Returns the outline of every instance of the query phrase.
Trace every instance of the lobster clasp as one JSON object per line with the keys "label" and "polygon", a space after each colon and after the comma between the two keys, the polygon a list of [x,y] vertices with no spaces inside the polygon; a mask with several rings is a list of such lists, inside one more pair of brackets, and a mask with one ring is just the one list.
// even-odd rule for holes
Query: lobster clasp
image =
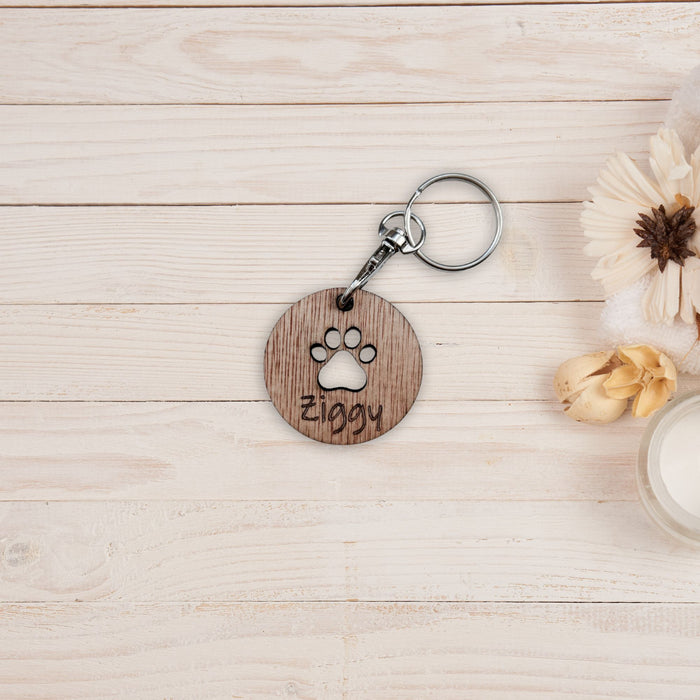
{"label": "lobster clasp", "polygon": [[403,211],[396,211],[386,215],[380,224],[379,231],[381,242],[379,246],[372,254],[343,294],[338,299],[338,306],[341,310],[346,311],[352,308],[351,300],[355,291],[362,288],[381,267],[397,252],[408,254],[416,252],[422,245],[425,239],[425,228],[423,222],[415,214],[411,216],[421,230],[422,234],[418,244],[413,245],[409,240],[403,228],[389,228],[385,225],[392,218],[403,215]]}

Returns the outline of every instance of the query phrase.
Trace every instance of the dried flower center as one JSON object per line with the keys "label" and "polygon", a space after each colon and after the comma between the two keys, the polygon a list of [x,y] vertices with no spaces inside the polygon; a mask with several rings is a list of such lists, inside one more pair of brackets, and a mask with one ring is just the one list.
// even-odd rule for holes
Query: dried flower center
{"label": "dried flower center", "polygon": [[663,204],[657,208],[652,208],[651,212],[652,216],[642,213],[637,214],[640,218],[636,223],[641,227],[633,231],[642,239],[637,247],[642,248],[646,247],[650,248],[650,256],[658,262],[659,270],[663,273],[669,260],[683,267],[685,258],[691,257],[696,255],[695,251],[688,247],[688,243],[696,231],[696,223],[693,215],[694,207],[682,205],[671,217],[667,214]]}

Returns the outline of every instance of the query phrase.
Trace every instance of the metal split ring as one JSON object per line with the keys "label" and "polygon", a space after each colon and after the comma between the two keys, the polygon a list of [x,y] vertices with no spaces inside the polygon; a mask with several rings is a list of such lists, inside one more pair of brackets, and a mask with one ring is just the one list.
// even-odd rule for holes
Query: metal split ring
{"label": "metal split ring", "polygon": [[[418,187],[409,200],[403,212],[404,224],[404,231],[410,245],[417,246],[414,254],[426,264],[434,268],[446,271],[459,271],[473,268],[488,258],[496,248],[502,236],[503,222],[502,210],[499,202],[490,188],[480,180],[470,175],[459,173],[443,173],[427,180]],[[421,237],[416,245],[411,228],[411,220],[417,221],[417,217],[411,210],[418,197],[429,187],[438,182],[448,180],[457,180],[469,183],[486,195],[494,211],[496,218],[496,223],[493,235],[490,243],[486,250],[477,257],[465,263],[454,265],[445,264],[432,259],[420,250],[426,236],[425,226],[421,225]]]}
{"label": "metal split ring", "polygon": [[[417,188],[409,200],[404,210],[397,210],[389,213],[381,221],[379,227],[380,244],[342,295],[338,297],[337,304],[340,309],[346,311],[352,308],[352,297],[356,290],[362,288],[369,280],[395,253],[414,254],[424,263],[434,268],[446,271],[460,271],[475,267],[488,258],[499,243],[502,234],[503,218],[500,204],[491,190],[486,184],[474,177],[459,173],[444,173],[428,179]],[[420,195],[430,186],[444,180],[459,180],[473,185],[487,196],[496,216],[496,225],[492,239],[487,249],[476,258],[465,263],[457,265],[451,265],[438,262],[423,253],[421,249],[425,242],[427,234],[425,223],[411,209]],[[388,222],[394,217],[402,217],[404,226],[393,228],[387,226]],[[416,240],[411,229],[411,222],[417,224],[420,230],[420,238]]]}

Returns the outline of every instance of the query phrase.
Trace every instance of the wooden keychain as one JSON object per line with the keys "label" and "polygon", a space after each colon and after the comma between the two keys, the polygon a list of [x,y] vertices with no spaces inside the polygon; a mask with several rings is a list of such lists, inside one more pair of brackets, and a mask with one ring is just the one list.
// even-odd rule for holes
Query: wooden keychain
{"label": "wooden keychain", "polygon": [[[391,212],[380,221],[379,232],[381,243],[349,286],[321,290],[302,298],[288,309],[273,328],[266,345],[264,363],[265,382],[272,401],[283,418],[302,434],[321,442],[346,445],[365,442],[386,433],[404,417],[415,401],[422,380],[422,358],[419,342],[408,320],[387,300],[361,289],[394,253],[415,254],[429,266],[446,271],[459,271],[475,267],[486,259],[498,245],[502,231],[502,212],[499,202],[488,186],[474,177],[459,173],[444,173],[428,179],[416,189],[404,209]],[[426,239],[426,226],[412,210],[415,200],[430,186],[443,180],[459,180],[473,185],[486,195],[495,212],[496,224],[492,239],[487,249],[477,258],[461,265],[447,265],[431,259],[420,250]],[[402,216],[403,227],[388,228],[388,222]],[[411,221],[419,227],[420,235],[417,241],[411,229]]]}

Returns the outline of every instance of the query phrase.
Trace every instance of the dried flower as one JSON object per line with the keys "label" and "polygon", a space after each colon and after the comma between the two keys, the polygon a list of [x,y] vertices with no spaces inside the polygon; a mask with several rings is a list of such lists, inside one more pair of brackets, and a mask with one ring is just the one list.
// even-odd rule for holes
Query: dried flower
{"label": "dried flower", "polygon": [[604,384],[615,367],[619,366],[620,362],[613,351],[602,351],[574,358],[563,363],[559,368],[554,378],[554,388],[560,401],[566,404],[565,413],[576,421],[598,423],[609,423],[620,417],[627,408],[628,398],[612,398],[607,395]]}
{"label": "dried flower", "polygon": [[606,168],[600,174],[596,185],[590,188],[593,200],[585,203],[582,221],[585,234],[590,240],[585,253],[599,258],[592,275],[601,281],[608,295],[614,294],[648,274],[652,278],[642,301],[645,318],[654,323],[664,322],[670,325],[679,314],[685,323],[693,324],[700,309],[700,238],[697,225],[700,202],[700,146],[688,161],[679,137],[674,130],[662,128],[651,139],[649,160],[654,179],[648,178],[628,155],[619,153],[609,160]]}
{"label": "dried flower", "polygon": [[666,404],[670,395],[676,388],[677,373],[673,362],[663,353],[647,345],[635,345],[618,348],[617,355],[623,364],[612,371],[604,384],[605,391],[610,398],[625,399],[635,396],[632,412],[635,417],[646,417]]}
{"label": "dried flower", "polygon": [[668,356],[645,344],[617,348],[617,354],[613,351],[602,351],[581,356],[564,362],[559,368],[554,379],[554,388],[560,401],[566,404],[565,413],[577,421],[596,423],[609,423],[620,417],[626,409],[629,398],[635,397],[632,412],[635,417],[646,417],[665,404],[676,387],[676,368]]}

